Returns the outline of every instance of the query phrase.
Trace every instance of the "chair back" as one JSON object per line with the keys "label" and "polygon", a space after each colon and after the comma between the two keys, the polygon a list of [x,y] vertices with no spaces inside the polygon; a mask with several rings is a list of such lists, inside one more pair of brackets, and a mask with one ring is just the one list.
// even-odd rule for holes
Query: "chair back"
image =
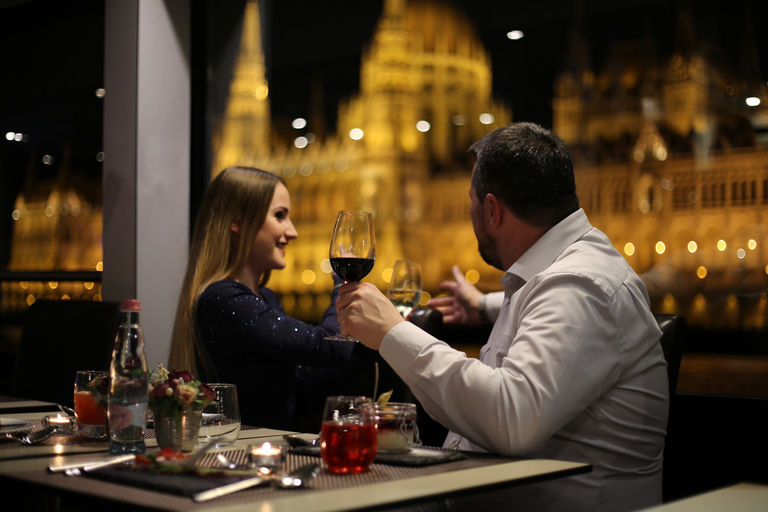
{"label": "chair back", "polygon": [[64,300],[38,300],[29,307],[25,317],[12,383],[12,391],[14,396],[72,406],[75,374],[80,370],[109,370],[114,341],[120,320],[120,303]]}
{"label": "chair back", "polygon": [[678,315],[662,314],[653,314],[662,332],[662,336],[660,341],[668,367],[667,369],[668,373],[670,404],[672,403],[677,386],[682,356],[686,339],[688,334],[688,328],[687,323],[684,317]]}

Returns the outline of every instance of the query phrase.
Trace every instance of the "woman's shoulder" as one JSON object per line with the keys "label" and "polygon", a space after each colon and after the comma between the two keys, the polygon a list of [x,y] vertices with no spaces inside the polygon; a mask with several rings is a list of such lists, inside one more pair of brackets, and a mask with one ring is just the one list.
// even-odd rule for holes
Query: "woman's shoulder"
{"label": "woman's shoulder", "polygon": [[199,299],[205,301],[226,299],[233,296],[245,294],[250,295],[256,295],[246,286],[231,279],[225,279],[209,284],[201,293]]}

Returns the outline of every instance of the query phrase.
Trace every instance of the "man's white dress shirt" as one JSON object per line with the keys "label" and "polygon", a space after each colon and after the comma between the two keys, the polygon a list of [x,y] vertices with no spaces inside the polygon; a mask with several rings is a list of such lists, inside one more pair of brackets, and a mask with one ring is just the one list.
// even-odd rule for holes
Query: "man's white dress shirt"
{"label": "man's white dress shirt", "polygon": [[649,297],[640,279],[603,233],[592,226],[581,209],[554,226],[509,268],[501,280],[505,292],[486,296],[486,312],[498,315],[488,342],[481,350],[480,360],[467,357],[408,322],[398,324],[385,336],[379,351],[431,415],[451,430],[444,444],[461,450],[488,451],[505,455],[585,462],[594,465],[591,473],[518,488],[513,502],[522,509],[524,500],[529,509],[609,511],[630,510],[661,503],[661,477],[668,408],[668,390],[666,364],[659,341],[661,333],[649,307]]}

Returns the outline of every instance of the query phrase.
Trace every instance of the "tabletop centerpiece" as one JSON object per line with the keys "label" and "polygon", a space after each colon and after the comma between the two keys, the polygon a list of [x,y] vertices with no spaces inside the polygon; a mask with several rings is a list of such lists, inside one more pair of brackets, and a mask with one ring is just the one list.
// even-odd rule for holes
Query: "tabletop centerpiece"
{"label": "tabletop centerpiece", "polygon": [[214,398],[215,394],[207,384],[202,383],[187,371],[167,371],[162,364],[158,366],[157,373],[152,372],[150,379],[149,394],[149,404],[153,417],[157,443],[160,448],[170,448],[177,452],[182,451],[191,451],[197,443],[203,407]]}

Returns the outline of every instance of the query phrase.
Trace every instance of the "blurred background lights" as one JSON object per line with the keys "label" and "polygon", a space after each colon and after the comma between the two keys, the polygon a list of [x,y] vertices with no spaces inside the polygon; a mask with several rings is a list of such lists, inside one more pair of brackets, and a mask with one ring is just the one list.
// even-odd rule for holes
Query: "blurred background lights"
{"label": "blurred background lights", "polygon": [[17,220],[19,219],[21,215],[19,210],[14,210],[11,215],[13,220]]}
{"label": "blurred background lights", "polygon": [[740,259],[744,259],[746,255],[746,251],[742,248],[739,248],[737,251],[737,257]]}
{"label": "blurred background lights", "polygon": [[303,136],[299,136],[301,137],[297,137],[294,141],[294,146],[301,149],[301,148],[305,148],[308,144],[308,139]]}
{"label": "blurred background lights", "polygon": [[661,241],[660,241],[656,243],[655,248],[655,249],[658,254],[662,254],[665,252],[666,248],[665,244]]}
{"label": "blurred background lights", "polygon": [[300,165],[299,169],[299,173],[303,176],[309,176],[313,171],[313,166],[310,162],[305,162]]}
{"label": "blurred background lights", "polygon": [[753,107],[760,105],[761,101],[759,98],[755,97],[747,97],[745,101],[748,106]]}
{"label": "blurred background lights", "polygon": [[330,260],[326,258],[321,261],[320,266],[321,271],[325,272],[326,273],[330,273],[332,272],[332,268],[330,262]]}
{"label": "blurred background lights", "polygon": [[352,128],[349,133],[349,137],[354,140],[360,140],[364,137],[364,133],[362,129],[358,128]]}
{"label": "blurred background lights", "polygon": [[53,157],[49,155],[44,155],[42,159],[42,162],[46,165],[52,165],[54,161]]}
{"label": "blurred background lights", "polygon": [[384,282],[391,282],[392,272],[393,274],[393,269],[394,268],[390,267],[385,269],[384,270],[381,275]]}
{"label": "blurred background lights", "polygon": [[316,136],[312,133],[310,132],[305,135],[307,139],[310,144],[316,141]]}
{"label": "blurred background lights", "polygon": [[471,269],[466,272],[465,277],[467,281],[471,284],[475,284],[479,281],[480,277],[480,275],[478,271],[474,269]]}
{"label": "blurred background lights", "polygon": [[699,279],[704,279],[707,275],[707,270],[705,266],[699,266],[697,269],[696,274]]}
{"label": "blurred background lights", "polygon": [[757,246],[757,242],[753,239],[750,239],[748,242],[748,247],[750,250],[754,250]]}
{"label": "blurred background lights", "polygon": [[635,252],[635,247],[633,243],[629,242],[624,246],[624,251],[627,256],[632,256]]}
{"label": "blurred background lights", "polygon": [[342,158],[335,161],[334,166],[337,171],[342,172],[346,171],[348,169],[349,165],[349,164],[347,160]]}
{"label": "blurred background lights", "polygon": [[717,243],[717,247],[721,252],[725,250],[727,246],[727,245],[725,241],[721,239]]}
{"label": "blurred background lights", "polygon": [[426,291],[422,291],[422,295],[419,304],[421,306],[427,306],[432,297],[430,293]]}
{"label": "blurred background lights", "polygon": [[431,127],[429,122],[428,122],[424,120],[421,120],[416,123],[417,130],[423,133],[429,131]]}
{"label": "blurred background lights", "polygon": [[493,115],[489,113],[484,113],[479,116],[479,121],[483,124],[488,125],[493,123],[495,119]]}
{"label": "blurred background lights", "polygon": [[695,241],[689,241],[687,247],[690,253],[695,253],[697,249],[697,245]]}
{"label": "blurred background lights", "polygon": [[297,118],[292,121],[292,127],[295,129],[302,129],[306,127],[307,123],[307,121],[303,118]]}
{"label": "blurred background lights", "polygon": [[307,269],[303,271],[301,275],[301,279],[304,284],[310,285],[314,283],[316,279],[316,276],[314,271]]}
{"label": "blurred background lights", "polygon": [[105,156],[104,152],[98,152],[96,156],[96,160],[99,162],[101,162],[104,160],[104,156]]}
{"label": "blurred background lights", "polygon": [[507,38],[511,40],[518,40],[523,38],[524,37],[524,33],[520,30],[512,30],[507,33]]}
{"label": "blurred background lights", "polygon": [[103,98],[105,95],[105,89],[103,88],[97,88],[95,92],[96,97],[99,98]]}
{"label": "blurred background lights", "polygon": [[467,121],[465,117],[462,115],[454,115],[452,118],[452,123],[457,126],[461,126],[465,125]]}

